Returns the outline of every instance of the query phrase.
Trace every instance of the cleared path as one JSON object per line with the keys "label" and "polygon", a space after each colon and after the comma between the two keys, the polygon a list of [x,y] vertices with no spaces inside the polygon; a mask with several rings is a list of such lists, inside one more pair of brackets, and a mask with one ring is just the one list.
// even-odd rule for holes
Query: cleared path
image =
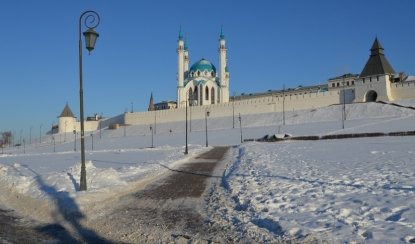
{"label": "cleared path", "polygon": [[[229,147],[216,147],[211,150],[196,157],[191,159],[180,167],[175,169],[169,169],[170,173],[165,177],[151,184],[144,189],[133,194],[122,197],[119,202],[120,204],[113,211],[97,221],[101,233],[107,233],[110,239],[116,239],[122,242],[131,242],[178,241],[195,240],[205,242],[213,242],[222,236],[227,236],[222,230],[210,225],[208,216],[205,216],[204,206],[206,202],[205,198],[209,196],[206,192],[209,187],[212,180],[220,180],[223,173],[223,168],[218,166],[229,149]],[[119,230],[116,226],[120,226]]]}

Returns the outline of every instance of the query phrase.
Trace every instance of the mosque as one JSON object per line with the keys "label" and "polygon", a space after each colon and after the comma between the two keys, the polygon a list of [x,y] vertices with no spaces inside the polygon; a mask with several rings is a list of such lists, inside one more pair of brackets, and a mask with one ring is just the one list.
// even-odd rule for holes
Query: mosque
{"label": "mosque", "polygon": [[[415,76],[409,76],[402,72],[397,74],[387,59],[384,50],[378,38],[375,39],[370,50],[370,55],[368,60],[359,75],[350,73],[329,79],[324,83],[303,87],[302,86],[280,90],[269,90],[264,92],[244,94],[230,97],[229,92],[230,77],[227,62],[227,52],[225,36],[221,30],[218,49],[219,59],[219,70],[209,61],[203,58],[189,67],[189,51],[180,30],[177,43],[177,52],[178,58],[177,69],[177,100],[154,103],[152,93],[148,111],[138,112],[128,112],[105,120],[98,117],[89,117],[85,124],[85,131],[93,131],[99,128],[117,128],[113,125],[134,125],[172,122],[183,121],[188,107],[194,119],[204,119],[208,110],[211,117],[235,117],[235,112],[242,115],[266,113],[278,113],[284,110],[291,111],[313,109],[337,104],[361,102],[389,102],[398,100],[415,98]],[[59,117],[58,133],[67,133],[69,128],[77,131],[81,127],[67,104]]]}
{"label": "mosque", "polygon": [[194,64],[189,68],[189,54],[187,46],[180,31],[178,41],[177,53],[178,53],[177,98],[177,108],[185,107],[187,103],[191,103],[192,106],[227,103],[229,102],[229,74],[227,66],[227,53],[225,37],[222,30],[221,31],[219,42],[219,70],[218,72],[213,64],[209,61],[203,58]]}

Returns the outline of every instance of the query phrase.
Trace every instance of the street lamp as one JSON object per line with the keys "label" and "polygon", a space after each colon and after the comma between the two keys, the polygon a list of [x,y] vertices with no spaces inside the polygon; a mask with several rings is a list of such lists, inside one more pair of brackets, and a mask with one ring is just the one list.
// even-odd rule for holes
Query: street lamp
{"label": "street lamp", "polygon": [[242,127],[241,122],[242,120],[240,112],[238,118],[239,119],[240,129],[240,140],[242,144],[243,142],[242,131]]}
{"label": "street lamp", "polygon": [[100,139],[102,138],[102,127],[101,122],[102,122],[100,118],[99,125]]}
{"label": "street lamp", "polygon": [[40,128],[39,137],[39,143],[41,143],[41,135],[42,131],[41,133],[42,129],[42,124],[40,124]]}
{"label": "street lamp", "polygon": [[189,103],[190,109],[189,107],[190,123],[190,127],[189,129],[191,133],[192,131],[192,107],[195,106],[194,92],[190,92],[192,93],[189,93],[189,101],[190,99]]}
{"label": "street lamp", "polygon": [[283,125],[285,125],[285,85],[284,83],[283,88],[282,94],[283,98]]}
{"label": "street lamp", "polygon": [[74,138],[74,150],[76,153],[76,130],[73,130]]}
{"label": "street lamp", "polygon": [[185,150],[184,154],[187,155],[188,153],[188,97],[186,94],[186,104],[185,108],[186,107],[185,112],[186,116],[185,114]]}
{"label": "street lamp", "polygon": [[210,111],[208,110],[206,110],[205,117],[205,125],[206,139],[206,147],[208,147],[208,137],[207,122],[207,117],[209,117],[210,113]]}
{"label": "street lamp", "polygon": [[342,129],[346,128],[345,127],[346,114],[345,113],[345,85],[344,76],[343,74],[342,89],[343,97],[342,112]]}
{"label": "street lamp", "polygon": [[93,152],[94,150],[94,137],[92,131],[91,134],[90,133],[92,143],[91,148]]}
{"label": "street lamp", "polygon": [[86,48],[89,53],[93,50],[97,39],[99,34],[93,29],[99,25],[100,19],[99,15],[94,11],[86,11],[82,13],[79,19],[79,64],[80,86],[80,117],[81,123],[80,121],[81,127],[81,165],[80,188],[81,191],[87,190],[86,177],[85,155],[84,134],[84,116],[83,93],[83,84],[82,61],[82,43],[81,34],[82,20],[84,20],[84,24],[88,29],[83,34],[85,38],[85,42]]}
{"label": "street lamp", "polygon": [[232,122],[233,126],[232,128],[235,128],[235,113],[234,104],[235,100],[234,102],[235,98],[235,92],[233,93],[232,102],[232,109],[233,115],[232,117],[233,121],[232,119],[233,123]]}
{"label": "street lamp", "polygon": [[53,152],[56,152],[55,143],[55,138],[52,134],[53,148]]}
{"label": "street lamp", "polygon": [[67,126],[67,121],[65,121],[65,131],[64,138],[64,142],[66,142],[66,138]]}
{"label": "street lamp", "polygon": [[149,126],[150,129],[151,135],[151,148],[154,148],[153,139],[153,128],[150,124],[150,128]]}

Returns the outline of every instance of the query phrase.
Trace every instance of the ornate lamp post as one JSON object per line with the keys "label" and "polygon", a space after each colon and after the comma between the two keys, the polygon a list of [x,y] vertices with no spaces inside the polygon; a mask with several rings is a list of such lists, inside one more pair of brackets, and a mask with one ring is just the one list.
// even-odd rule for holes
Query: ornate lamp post
{"label": "ornate lamp post", "polygon": [[285,125],[285,85],[284,83],[283,88],[282,94],[283,98],[283,125]]}
{"label": "ornate lamp post", "polygon": [[208,110],[206,110],[205,117],[205,125],[206,139],[206,147],[208,147],[208,137],[207,122],[207,117],[209,117],[210,113],[210,111]]}
{"label": "ornate lamp post", "polygon": [[86,177],[85,154],[84,122],[83,95],[83,84],[82,61],[82,41],[81,36],[82,20],[84,20],[84,24],[88,29],[83,34],[85,38],[85,42],[86,48],[90,53],[94,48],[97,38],[100,35],[93,29],[98,26],[100,22],[100,18],[98,14],[94,11],[86,11],[82,13],[79,19],[79,68],[80,74],[79,72],[80,78],[80,107],[81,141],[81,169],[80,186],[80,190],[83,191],[87,190]]}
{"label": "ornate lamp post", "polygon": [[73,130],[74,138],[74,150],[76,153],[76,133],[77,133],[75,129]]}
{"label": "ornate lamp post", "polygon": [[240,129],[240,139],[241,143],[243,143],[242,128],[242,118],[240,112],[238,118],[239,119]]}
{"label": "ornate lamp post", "polygon": [[343,74],[342,89],[343,97],[342,112],[342,129],[346,128],[345,127],[346,114],[345,111],[345,85],[344,76]]}
{"label": "ornate lamp post", "polygon": [[33,128],[31,125],[30,130],[29,143],[30,145],[32,142],[32,128]]}
{"label": "ornate lamp post", "polygon": [[42,124],[40,124],[40,125],[39,129],[40,127],[39,134],[39,145],[41,142],[42,128]]}
{"label": "ornate lamp post", "polygon": [[153,134],[154,136],[153,129],[152,125],[150,125],[149,129],[150,127],[151,137],[151,148],[154,148],[154,141]]}
{"label": "ornate lamp post", "polygon": [[185,147],[185,151],[184,154],[187,155],[188,153],[188,96],[186,96],[186,105],[185,114],[186,112],[185,119],[185,145],[186,143]]}
{"label": "ornate lamp post", "polygon": [[91,150],[94,151],[94,136],[92,132],[91,131],[90,137],[91,135]]}
{"label": "ornate lamp post", "polygon": [[235,99],[235,93],[234,91],[232,98],[232,115],[233,113],[232,120],[233,121],[232,124],[233,124],[232,128],[235,128],[235,111],[234,107]]}

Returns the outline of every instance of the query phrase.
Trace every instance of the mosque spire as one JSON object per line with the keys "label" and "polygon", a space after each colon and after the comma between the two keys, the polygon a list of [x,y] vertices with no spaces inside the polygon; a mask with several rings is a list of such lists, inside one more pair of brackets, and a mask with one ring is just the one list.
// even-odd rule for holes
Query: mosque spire
{"label": "mosque spire", "polygon": [[187,51],[188,51],[187,41],[188,40],[184,39],[184,50]]}
{"label": "mosque spire", "polygon": [[151,91],[151,94],[149,104],[148,111],[154,111],[155,109],[153,98],[153,94]]}
{"label": "mosque spire", "polygon": [[223,26],[221,26],[221,28],[220,39],[224,39],[225,37],[223,33]]}
{"label": "mosque spire", "polygon": [[178,39],[181,40],[183,40],[182,29],[180,24]]}

